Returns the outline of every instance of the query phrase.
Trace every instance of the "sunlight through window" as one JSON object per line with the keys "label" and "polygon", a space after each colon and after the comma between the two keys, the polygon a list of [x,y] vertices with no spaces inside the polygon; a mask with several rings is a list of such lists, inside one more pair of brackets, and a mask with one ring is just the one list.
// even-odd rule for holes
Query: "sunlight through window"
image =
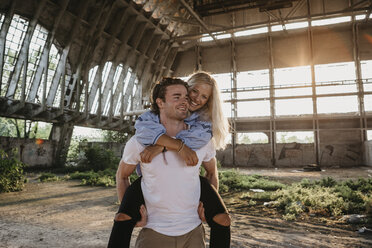
{"label": "sunlight through window", "polygon": [[363,87],[365,92],[366,91],[371,91],[372,93],[372,69],[371,71],[372,65],[372,60],[363,60],[365,61],[361,61],[361,75],[364,82]]}
{"label": "sunlight through window", "polygon": [[[231,34],[229,33],[212,33],[217,40],[219,40],[224,39],[231,38]],[[212,41],[213,39],[209,34],[207,35],[203,35],[203,37],[199,40],[202,42]]]}
{"label": "sunlight through window", "polygon": [[260,27],[262,28],[258,28],[247,30],[235,32],[234,35],[236,37],[248,36],[258,34],[266,33],[268,32],[268,28],[266,27]]}
{"label": "sunlight through window", "polygon": [[237,86],[238,88],[249,87],[269,87],[269,70],[256,70],[254,71],[247,71],[239,72],[237,76]]}
{"label": "sunlight through window", "polygon": [[246,102],[238,102],[237,105],[237,113],[238,117],[245,117],[264,116],[270,116],[270,101],[248,101]]}
{"label": "sunlight through window", "polygon": [[[2,80],[2,85],[0,95],[3,96],[6,94],[8,87],[8,81],[11,76],[19,54],[21,49],[21,46],[25,37],[27,28],[29,24],[27,20],[22,18],[18,15],[14,15],[9,28],[6,38],[5,46],[3,71]],[[13,97],[13,95],[6,95],[10,97]]]}
{"label": "sunlight through window", "polygon": [[364,97],[364,101],[365,111],[372,112],[372,95],[365,95]]}
{"label": "sunlight through window", "polygon": [[[300,66],[298,67],[284,68],[274,69],[274,84],[276,89],[275,92],[275,96],[292,96],[307,95],[311,95],[312,91],[311,87],[300,87],[307,85],[311,85],[311,70],[310,66]],[[300,88],[292,88],[288,89],[287,87],[299,87]]]}
{"label": "sunlight through window", "polygon": [[314,26],[322,26],[336,24],[348,22],[352,21],[351,20],[351,16],[343,16],[345,17],[340,17],[330,18],[319,20],[315,20],[311,21],[311,25]]}
{"label": "sunlight through window", "polygon": [[347,62],[345,63],[335,63],[329,64],[315,65],[315,80],[317,84],[317,94],[329,94],[338,93],[353,92],[357,92],[355,68],[354,62]]}
{"label": "sunlight through window", "polygon": [[276,133],[276,137],[277,143],[294,143],[292,142],[301,143],[314,143],[314,133],[311,131],[296,131],[294,132],[278,132]]}
{"label": "sunlight through window", "polygon": [[224,73],[220,74],[212,74],[212,77],[215,79],[220,90],[226,89],[230,89],[231,87],[231,77],[230,73]]}
{"label": "sunlight through window", "polygon": [[357,15],[355,16],[355,20],[364,20],[366,16],[366,14],[361,14],[363,15]]}
{"label": "sunlight through window", "polygon": [[284,24],[284,28],[283,29],[283,25],[275,25],[271,27],[271,29],[273,32],[277,31],[290,30],[303,28],[307,28],[308,26],[308,21],[304,22],[288,23]]}
{"label": "sunlight through window", "polygon": [[301,99],[296,99],[280,100],[276,100],[275,103],[276,114],[277,116],[284,115],[295,115],[312,114],[313,112],[313,106],[312,99],[310,98],[305,98]]}
{"label": "sunlight through window", "polygon": [[226,118],[230,118],[232,117],[231,108],[231,103],[226,103],[225,101],[222,105],[222,109],[223,113]]}
{"label": "sunlight through window", "polygon": [[265,144],[269,143],[269,141],[268,137],[265,133],[259,132],[254,132],[250,133],[237,133],[237,143],[240,144]]}
{"label": "sunlight through window", "polygon": [[322,114],[323,113],[354,113],[358,112],[358,103],[357,96],[341,96],[339,97],[318,97],[317,100],[317,105],[318,113]]}
{"label": "sunlight through window", "polygon": [[298,66],[300,67],[296,67],[284,68],[274,69],[274,82],[275,86],[294,85],[301,85],[309,83],[311,83],[311,70],[310,66]]}
{"label": "sunlight through window", "polygon": [[372,140],[372,130],[367,130],[367,138],[368,140]]}

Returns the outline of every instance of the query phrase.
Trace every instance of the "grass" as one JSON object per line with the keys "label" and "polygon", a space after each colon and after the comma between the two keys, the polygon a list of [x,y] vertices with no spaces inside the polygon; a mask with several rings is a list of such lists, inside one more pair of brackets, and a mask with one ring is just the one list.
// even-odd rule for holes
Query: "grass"
{"label": "grass", "polygon": [[236,170],[226,170],[228,171],[219,172],[220,192],[222,193],[226,192],[239,191],[243,191],[251,189],[258,189],[269,190],[271,191],[284,188],[286,185],[276,181],[270,180],[264,176],[258,175],[245,175],[240,173]]}
{"label": "grass", "polygon": [[[294,220],[303,215],[309,214],[321,217],[337,217],[346,214],[365,214],[372,218],[372,179],[365,179],[361,178],[356,180],[338,181],[330,177],[319,180],[311,181],[305,178],[300,182],[287,185],[270,179],[260,175],[245,175],[236,170],[219,171],[220,193],[232,193],[241,192],[240,198],[248,208],[261,205],[265,202],[271,202],[270,206],[283,216],[282,218],[289,221]],[[44,173],[39,177],[40,181],[45,182],[67,179],[81,180],[81,184],[94,186],[115,187],[116,169],[106,169],[101,171],[76,171],[64,177],[59,177],[52,173]],[[265,192],[254,192],[249,190],[252,189],[263,189]],[[130,179],[132,181],[139,177],[133,173]]]}
{"label": "grass", "polygon": [[40,178],[38,178],[40,182],[49,182],[56,181],[60,180],[58,176],[55,174],[48,172],[44,172],[46,173],[42,173],[39,177]]}
{"label": "grass", "polygon": [[372,217],[372,179],[363,179],[342,181],[338,182],[330,177],[315,181],[303,180],[299,183],[295,183],[274,191],[252,194],[251,192],[242,194],[242,198],[248,201],[253,200],[260,200],[261,205],[263,201],[273,201],[272,206],[276,208],[278,212],[282,213],[283,219],[288,220],[294,220],[298,217],[304,214],[311,214],[317,216],[334,217],[338,217],[345,214],[365,214]]}

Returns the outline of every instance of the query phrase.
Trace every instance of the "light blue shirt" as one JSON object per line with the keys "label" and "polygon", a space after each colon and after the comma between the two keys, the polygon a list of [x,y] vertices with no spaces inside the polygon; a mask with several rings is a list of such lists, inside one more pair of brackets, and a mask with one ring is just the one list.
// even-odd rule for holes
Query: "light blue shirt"
{"label": "light blue shirt", "polygon": [[[181,140],[185,145],[194,150],[198,149],[204,146],[211,140],[212,136],[212,124],[209,122],[201,121],[199,118],[199,114],[195,112],[183,121],[189,126],[189,129],[180,131],[176,136],[176,138]],[[138,142],[146,146],[155,144],[160,136],[166,133],[165,127],[161,124],[158,115],[150,111],[148,111],[139,116],[135,123],[135,127],[136,131],[135,136]]]}
{"label": "light blue shirt", "polygon": [[[210,122],[200,121],[198,113],[194,112],[187,118],[183,121],[190,127],[186,130],[181,130],[176,136],[176,138],[182,140],[183,143],[191,149],[196,150],[201,148],[205,146],[211,140],[212,136],[212,125]],[[166,133],[166,129],[160,122],[159,116],[151,111],[148,111],[139,116],[135,123],[135,128],[136,130],[135,137],[138,142],[145,146],[156,144],[156,143],[160,136]],[[142,175],[141,170],[139,165],[137,165],[136,170],[137,173],[140,177]]]}

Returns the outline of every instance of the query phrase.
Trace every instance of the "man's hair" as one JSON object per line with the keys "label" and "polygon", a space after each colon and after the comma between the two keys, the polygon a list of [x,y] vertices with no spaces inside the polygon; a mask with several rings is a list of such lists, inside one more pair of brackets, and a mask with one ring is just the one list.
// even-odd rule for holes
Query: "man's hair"
{"label": "man's hair", "polygon": [[156,99],[159,98],[164,102],[165,102],[165,96],[167,87],[173,85],[183,85],[188,91],[188,84],[184,81],[178,78],[164,77],[162,80],[157,82],[153,87],[151,91],[151,111],[155,113],[155,114],[159,114],[160,113],[159,108],[156,102]]}

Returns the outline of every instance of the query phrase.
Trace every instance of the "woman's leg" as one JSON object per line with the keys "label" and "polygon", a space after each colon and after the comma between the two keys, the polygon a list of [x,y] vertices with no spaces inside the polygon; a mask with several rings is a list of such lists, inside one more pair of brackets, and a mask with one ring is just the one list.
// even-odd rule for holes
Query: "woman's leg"
{"label": "woman's leg", "polygon": [[200,176],[201,188],[201,194],[200,199],[203,203],[206,220],[211,229],[210,240],[210,248],[226,248],[230,247],[230,218],[227,210],[220,196],[214,187],[210,184],[206,178]]}
{"label": "woman's leg", "polygon": [[144,204],[144,200],[142,191],[141,186],[141,176],[131,184],[127,189],[125,193],[117,214],[116,214],[114,222],[108,245],[108,248],[129,248],[130,242],[131,237],[133,229],[137,222],[141,219],[140,211],[140,205]]}

